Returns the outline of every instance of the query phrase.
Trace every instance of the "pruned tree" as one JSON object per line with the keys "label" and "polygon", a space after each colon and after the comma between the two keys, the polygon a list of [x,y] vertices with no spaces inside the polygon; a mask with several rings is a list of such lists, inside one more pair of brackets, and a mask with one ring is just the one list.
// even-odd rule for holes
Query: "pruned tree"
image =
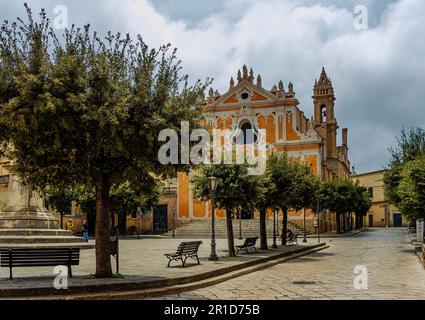
{"label": "pruned tree", "polygon": [[27,20],[21,19],[14,23],[4,22],[0,32],[0,99],[1,125],[7,128],[6,142],[13,146],[6,155],[14,161],[14,170],[24,181],[41,190],[49,186],[59,189],[82,185],[96,190],[96,277],[112,277],[109,249],[109,236],[111,201],[111,187],[127,181],[132,185],[144,184],[152,187],[151,173],[158,175],[177,168],[160,164],[157,154],[161,144],[158,140],[158,133],[165,128],[175,129],[179,133],[182,120],[188,121],[192,127],[198,127],[206,83],[198,81],[193,85],[189,85],[187,76],[182,76],[180,62],[170,44],[151,50],[139,35],[135,40],[126,35],[108,33],[103,39],[87,25],[83,29],[74,27],[64,32],[63,39],[57,39],[51,28],[46,14],[42,10],[38,21],[34,20],[30,10],[27,6]]}
{"label": "pruned tree", "polygon": [[400,200],[398,204],[398,207],[405,216],[412,219],[421,219],[425,218],[425,157],[421,157],[417,159],[407,162],[403,167],[400,183],[397,189],[397,194]]}
{"label": "pruned tree", "polygon": [[193,193],[198,199],[211,200],[211,189],[208,177],[215,176],[218,180],[217,186],[214,197],[216,206],[225,210],[226,214],[227,233],[229,256],[235,256],[234,239],[233,235],[232,216],[240,207],[250,210],[254,208],[256,198],[259,192],[257,178],[248,174],[247,166],[235,164],[220,164],[216,165],[202,165],[194,174],[191,180],[193,187]]}
{"label": "pruned tree", "polygon": [[316,205],[318,193],[320,190],[320,182],[319,178],[313,175],[311,168],[299,162],[298,159],[290,159],[286,153],[274,153],[268,158],[266,171],[269,175],[276,191],[272,195],[274,206],[280,208],[283,214],[282,225],[282,245],[286,245],[286,232],[288,221],[288,212],[290,209],[297,210],[307,207],[313,207]]}
{"label": "pruned tree", "polygon": [[425,156],[425,129],[418,127],[413,127],[408,130],[404,128],[400,131],[400,134],[396,137],[397,145],[389,149],[391,155],[387,165],[388,169],[384,174],[384,180],[385,192],[386,198],[399,208],[401,200],[399,196],[398,187],[402,179],[401,174],[404,165],[409,162]]}

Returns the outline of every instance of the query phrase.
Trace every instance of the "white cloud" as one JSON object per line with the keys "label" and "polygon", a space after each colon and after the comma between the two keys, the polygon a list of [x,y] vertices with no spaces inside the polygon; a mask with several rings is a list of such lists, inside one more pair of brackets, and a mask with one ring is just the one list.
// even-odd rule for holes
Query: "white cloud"
{"label": "white cloud", "polygon": [[[419,125],[425,126],[425,113],[422,108],[425,97],[425,39],[423,35],[425,24],[422,14],[425,10],[425,0],[405,0],[385,2],[368,0],[363,2],[368,8],[372,23],[368,30],[356,30],[353,26],[353,9],[358,1],[304,0],[292,1],[286,0],[232,1],[209,7],[208,14],[199,19],[192,17],[192,21],[173,19],[160,13],[151,2],[144,0],[90,1],[67,2],[70,7],[70,19],[80,23],[90,22],[95,29],[140,33],[151,47],[170,42],[179,49],[177,54],[183,63],[184,71],[193,79],[211,77],[216,78],[213,86],[223,92],[227,90],[230,77],[244,64],[253,67],[255,73],[261,72],[264,86],[268,88],[282,79],[286,85],[292,80],[303,110],[308,114],[312,113],[311,93],[314,81],[319,75],[321,67],[325,65],[328,75],[332,78],[336,91],[336,114],[340,127],[348,127],[351,158],[358,171],[378,169],[386,162],[388,144],[392,142],[402,126]],[[201,11],[198,7],[189,9],[192,15]],[[34,5],[41,2],[33,0]]]}

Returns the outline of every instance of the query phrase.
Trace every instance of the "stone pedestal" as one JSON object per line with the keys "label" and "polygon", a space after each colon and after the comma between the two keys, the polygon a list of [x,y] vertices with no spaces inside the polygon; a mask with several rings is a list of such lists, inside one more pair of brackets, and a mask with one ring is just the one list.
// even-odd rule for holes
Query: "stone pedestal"
{"label": "stone pedestal", "polygon": [[38,247],[54,247],[58,246],[75,247],[83,249],[90,249],[94,247],[93,243],[89,244],[84,242],[83,238],[73,236],[72,232],[60,229],[59,219],[55,218],[44,206],[43,199],[28,187],[23,185],[17,176],[12,174],[9,178],[8,187],[7,203],[5,208],[0,213],[0,248],[5,247],[9,248],[16,247],[27,247],[31,248]]}
{"label": "stone pedestal", "polygon": [[29,229],[59,229],[59,221],[49,212],[45,209],[42,198],[37,194],[32,192],[31,189],[23,185],[16,176],[11,175],[9,181],[7,203],[6,207],[0,212],[0,229],[18,229],[22,228]]}

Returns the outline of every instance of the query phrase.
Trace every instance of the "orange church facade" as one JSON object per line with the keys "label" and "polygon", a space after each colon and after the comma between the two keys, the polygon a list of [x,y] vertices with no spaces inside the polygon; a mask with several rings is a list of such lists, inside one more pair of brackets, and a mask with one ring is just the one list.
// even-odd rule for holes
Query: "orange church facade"
{"label": "orange church facade", "polygon": [[[313,172],[324,180],[337,179],[347,179],[350,174],[350,164],[348,158],[347,129],[342,129],[342,145],[337,147],[337,136],[338,126],[334,113],[335,98],[332,83],[323,68],[319,80],[315,81],[312,98],[314,111],[312,119],[308,119],[300,108],[292,82],[285,88],[282,80],[270,90],[263,89],[261,76],[254,77],[253,70],[244,66],[241,73],[240,69],[235,80],[231,78],[227,93],[221,94],[211,89],[203,107],[205,120],[211,128],[234,130],[244,128],[249,128],[255,132],[259,129],[265,130],[267,148],[276,152],[285,152],[291,157],[299,159],[307,165],[311,166]],[[181,223],[202,219],[207,219],[211,217],[211,203],[197,200],[192,194],[189,175],[180,172],[177,178],[177,220]],[[324,214],[320,218],[323,231],[334,230],[334,223],[332,215]],[[291,212],[289,218],[294,223],[299,225],[303,219],[303,212]],[[224,217],[224,210],[218,209],[215,214],[219,218]],[[258,218],[258,213],[249,213],[248,218]],[[307,210],[308,219],[312,219],[312,210]]]}

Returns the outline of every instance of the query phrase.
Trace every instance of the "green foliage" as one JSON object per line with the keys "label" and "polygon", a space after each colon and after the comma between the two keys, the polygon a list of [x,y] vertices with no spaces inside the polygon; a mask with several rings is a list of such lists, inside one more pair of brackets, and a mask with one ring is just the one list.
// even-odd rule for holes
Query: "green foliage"
{"label": "green foliage", "polygon": [[399,135],[396,139],[397,141],[397,145],[395,148],[391,147],[390,149],[391,157],[389,161],[389,166],[393,167],[397,165],[406,163],[413,160],[425,155],[425,130],[419,127],[413,127],[406,131],[405,127],[401,131]]}
{"label": "green foliage", "polygon": [[371,206],[371,199],[366,187],[360,185],[349,180],[343,181],[337,181],[336,180],[325,183],[322,193],[321,207],[329,210],[338,214],[354,212],[362,216],[366,215]]}
{"label": "green foliage", "polygon": [[317,202],[318,192],[320,189],[321,182],[319,178],[313,175],[311,168],[290,158],[284,153],[274,153],[267,159],[266,175],[271,187],[268,193],[269,202],[272,208],[279,208],[283,210],[293,209],[294,210],[299,210],[303,208],[314,207]]}
{"label": "green foliage", "polygon": [[[402,199],[400,198],[398,188],[402,179],[402,172],[406,164],[419,158],[425,156],[425,130],[418,127],[411,127],[408,131],[403,128],[397,138],[397,146],[394,148],[390,148],[391,156],[388,165],[388,169],[384,175],[384,181],[386,198],[392,203],[400,208]],[[407,197],[405,193],[403,197]],[[406,198],[404,198],[405,204],[406,202]]]}
{"label": "green foliage", "polygon": [[[330,210],[332,212],[336,213],[337,227],[337,233],[341,232],[340,219],[342,215],[345,215],[345,219],[348,220],[349,226],[351,226],[350,217],[350,213],[355,213],[357,226],[361,226],[361,218],[367,214],[372,204],[371,199],[366,187],[358,185],[358,182],[355,183],[350,180],[342,181],[333,180],[324,184],[322,189],[320,203],[321,208]],[[344,231],[347,231],[344,225]]]}
{"label": "green foliage", "polygon": [[247,210],[251,210],[254,208],[256,198],[259,192],[258,187],[258,182],[256,176],[249,176],[247,170],[247,165],[240,165],[220,164],[218,165],[203,165],[193,176],[191,181],[193,185],[193,192],[194,196],[200,199],[209,200],[211,199],[211,191],[208,177],[215,176],[218,180],[217,187],[215,193],[215,198],[216,206],[230,212],[240,208]]}
{"label": "green foliage", "polygon": [[44,199],[47,206],[50,206],[59,212],[60,214],[65,215],[71,214],[71,204],[75,197],[73,191],[63,190],[54,190],[50,188],[44,192]]}
{"label": "green foliage", "polygon": [[327,182],[323,190],[323,195],[321,203],[321,207],[328,209],[333,212],[340,214],[348,212],[352,212],[353,206],[352,202],[355,195],[354,184],[350,181],[340,181],[332,180],[334,181]]}
{"label": "green foliage", "polygon": [[400,183],[397,189],[397,193],[399,200],[398,207],[405,216],[415,219],[425,218],[425,157],[421,157],[419,158],[408,162],[404,165],[400,175]]}

